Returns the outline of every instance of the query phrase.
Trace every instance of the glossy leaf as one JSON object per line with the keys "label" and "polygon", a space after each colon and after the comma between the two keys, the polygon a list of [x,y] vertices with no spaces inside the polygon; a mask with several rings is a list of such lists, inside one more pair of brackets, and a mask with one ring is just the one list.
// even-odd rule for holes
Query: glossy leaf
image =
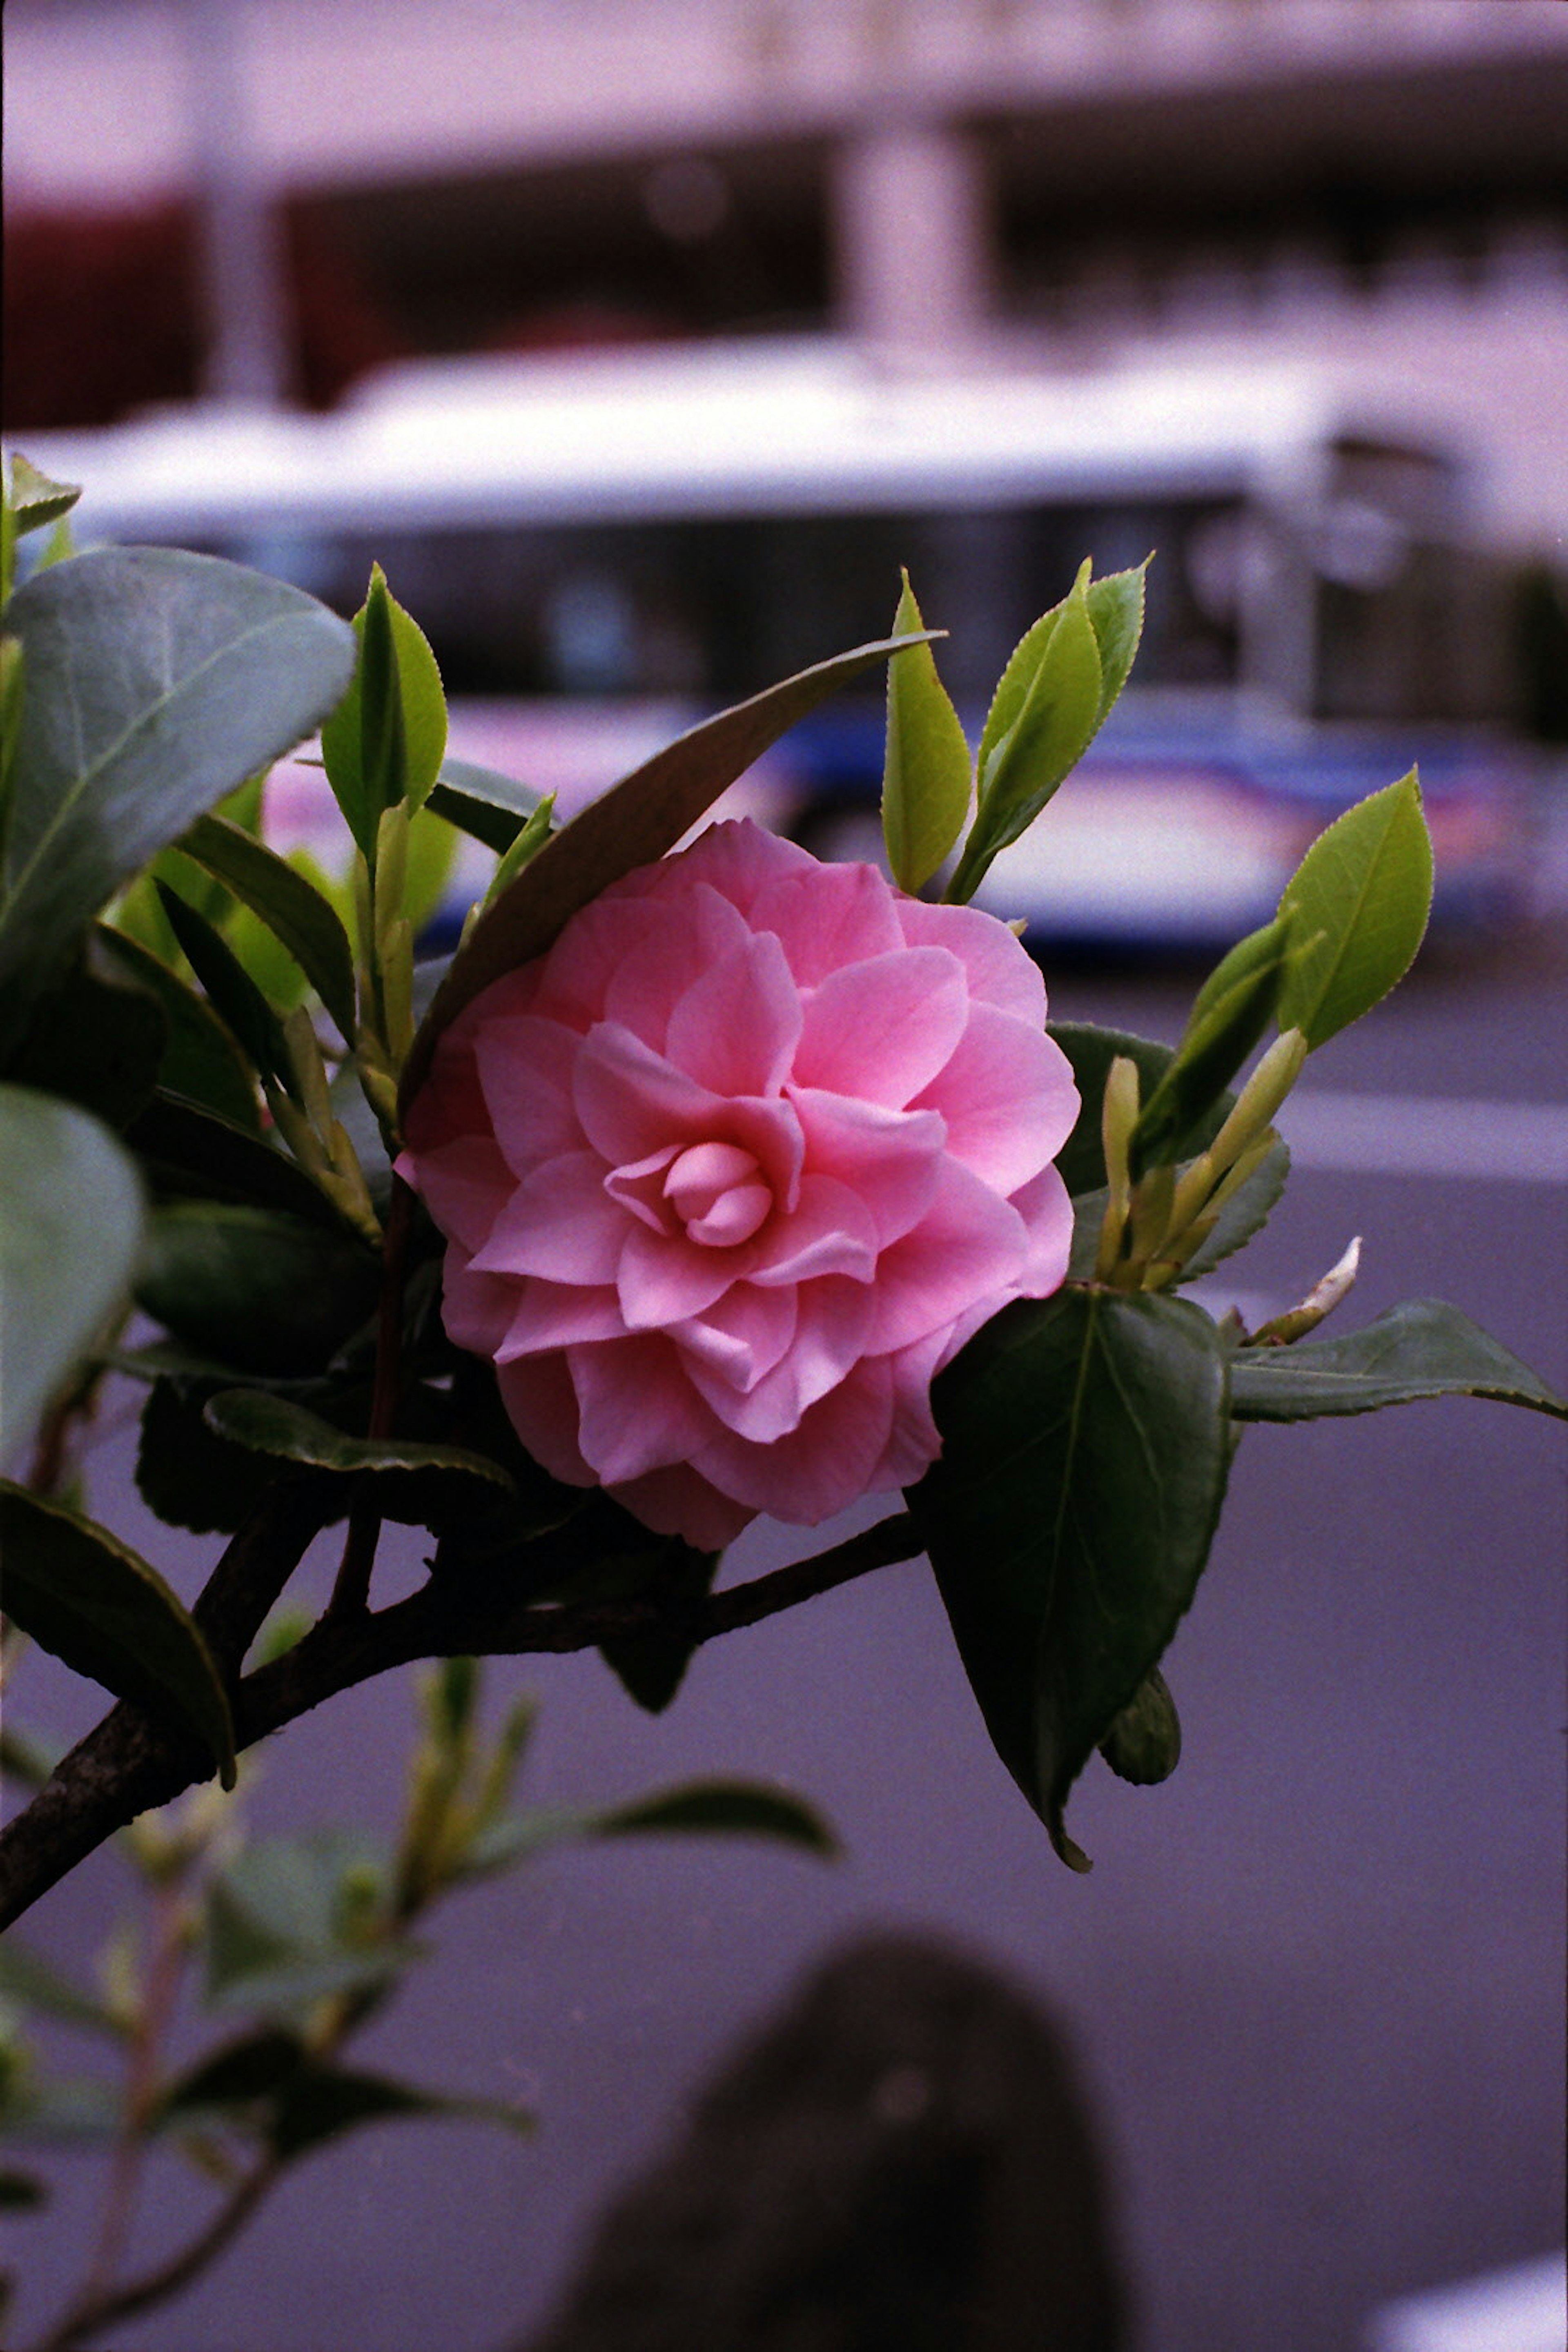
{"label": "glossy leaf", "polygon": [[427,640],[411,615],[391,596],[379,565],[374,567],[367,600],[353,622],[361,656],[350,688],[321,730],[321,751],[329,782],[361,852],[373,861],[381,813],[405,800],[415,808],[427,797],[442,768],[447,737],[447,710],[438,668]]}
{"label": "glossy leaf", "polygon": [[1153,1670],[1191,1600],[1216,1525],[1230,1455],[1226,1356],[1213,1323],[1194,1305],[1168,1297],[1067,1288],[1045,1302],[1017,1302],[984,1328],[934,1384],[933,1403],[944,1452],[910,1497],[972,1685],[1000,1756],[1049,1830],[1058,1853],[1078,1869],[1088,1863],[1067,1833],[1062,1812],[1071,1782]]}
{"label": "glossy leaf", "polygon": [[127,1295],[142,1242],[144,1221],[141,1188],[134,1166],[108,1129],[89,1115],[47,1095],[0,1083],[0,1163],[6,1172],[0,1194],[0,1459],[11,1459],[105,1322]]}
{"label": "glossy leaf", "polygon": [[137,1302],[178,1339],[209,1358],[263,1374],[300,1375],[320,1370],[374,1312],[380,1291],[379,1264],[374,1251],[342,1229],[329,1231],[273,1210],[213,1202],[178,1202],[160,1208],[151,1220],[145,1258],[137,1280]]}
{"label": "glossy leaf", "polygon": [[260,1391],[229,1390],[213,1397],[205,1409],[206,1423],[220,1438],[258,1453],[336,1475],[374,1475],[377,1505],[385,1517],[413,1524],[428,1524],[440,1518],[442,1489],[455,1482],[467,1486],[476,1480],[510,1495],[513,1484],[504,1470],[485,1456],[464,1448],[395,1438],[374,1440],[348,1435],[296,1402]]}
{"label": "glossy leaf", "polygon": [[1170,1776],[1180,1760],[1181,1731],[1176,1707],[1162,1674],[1154,1668],[1125,1707],[1116,1716],[1100,1745],[1100,1752],[1114,1773],[1135,1786],[1156,1785]]}
{"label": "glossy leaf", "polygon": [[210,1396],[234,1381],[232,1369],[204,1379],[160,1378],[152,1386],[141,1417],[135,1468],[136,1486],[144,1502],[164,1524],[195,1532],[234,1534],[250,1517],[277,1476],[276,1465],[268,1459],[224,1442],[207,1426],[204,1408]]}
{"label": "glossy leaf", "polygon": [[1102,724],[1125,686],[1140,644],[1144,618],[1146,576],[1149,560],[1139,566],[1088,582],[1086,602],[1100,656],[1101,684],[1097,725]]}
{"label": "glossy leaf", "polygon": [[126,1128],[149,1101],[158,1079],[167,1043],[168,1026],[160,1001],[108,949],[104,933],[89,931],[81,956],[37,1003],[5,1071],[6,1080],[69,1100],[118,1130]]}
{"label": "glossy leaf", "polygon": [[402,1098],[405,1106],[423,1081],[437,1035],[468,1003],[506,972],[546,950],[572,916],[621,876],[666,854],[738,777],[790,727],[864,671],[901,648],[901,639],[868,644],[806,670],[702,722],[671,742],[563,827],[479,919],[453,961],[416,1036],[404,1076]]}
{"label": "glossy leaf", "polygon": [[[1101,1136],[1101,1113],[1106,1082],[1114,1058],[1132,1059],[1140,1074],[1142,1098],[1146,1101],[1157,1088],[1172,1059],[1173,1049],[1162,1043],[1092,1024],[1049,1023],[1047,1030],[1069,1060],[1080,1097],[1080,1113],[1055,1163],[1074,1197],[1105,1185],[1106,1172]],[[1193,1157],[1215,1138],[1230,1106],[1230,1097],[1223,1095],[1178,1141],[1181,1157]]]}
{"label": "glossy leaf", "polygon": [[1363,1329],[1334,1339],[1243,1349],[1233,1359],[1232,1408],[1238,1420],[1289,1421],[1363,1412],[1403,1402],[1447,1395],[1473,1395],[1568,1418],[1568,1402],[1459,1310],[1439,1300],[1416,1297],[1387,1310]]}
{"label": "glossy leaf", "polygon": [[157,883],[158,896],[180,948],[214,1007],[261,1077],[280,1084],[291,1096],[299,1085],[277,1013],[220,932],[165,883]]}
{"label": "glossy leaf", "polygon": [[257,1084],[231,1034],[205,998],[187,985],[166,963],[137,940],[100,924],[90,936],[110,966],[155,998],[164,1019],[163,1043],[156,1074],[158,1087],[203,1109],[213,1111],[259,1139],[261,1131]]}
{"label": "glossy leaf", "polygon": [[505,854],[545,796],[523,783],[481,765],[458,760],[446,756],[426,803],[430,812],[442,817],[500,855]]}
{"label": "glossy leaf", "polygon": [[127,1139],[134,1148],[156,1196],[188,1197],[276,1209],[341,1237],[346,1229],[334,1205],[295,1162],[248,1128],[161,1089],[128,1131]]}
{"label": "glossy leaf", "polygon": [[202,816],[180,839],[183,852],[221,882],[268,928],[303,971],[344,1039],[352,1043],[356,1032],[354,959],[346,930],[335,909],[298,868],[237,826],[218,816]]}
{"label": "glossy leaf", "polygon": [[1408,970],[1424,936],[1431,901],[1434,866],[1415,769],[1405,777],[1348,810],[1315,841],[1282,895],[1279,907],[1302,950],[1287,972],[1278,1009],[1280,1028],[1300,1028],[1313,1049],[1376,1004]]}
{"label": "glossy leaf", "polygon": [[1226,955],[1198,993],[1181,1040],[1152,1093],[1145,1096],[1130,1147],[1131,1171],[1134,1181],[1152,1164],[1163,1164],[1202,1116],[1213,1108],[1262,1034],[1275,1010],[1291,943],[1291,926],[1286,919],[1280,919],[1243,940]]}
{"label": "glossy leaf", "polygon": [[203,1636],[177,1597],[150,1565],[107,1530],[0,1481],[0,1552],[5,1562],[5,1612],[42,1647],[71,1667],[161,1718],[177,1715],[216,1759],[225,1787],[234,1786],[234,1735],[229,1703]]}
{"label": "glossy leaf", "polygon": [[[888,665],[887,730],[881,805],[883,830],[893,880],[904,890],[914,893],[934,874],[956,842],[968,811],[971,791],[971,757],[962,724],[940,678],[929,642],[893,656]],[[906,572],[891,633],[895,635],[923,630],[923,623]]]}
{"label": "glossy leaf", "polygon": [[117,889],[202,813],[305,736],[342,694],[351,674],[353,639],[346,625],[301,592],[214,558],[165,550],[106,548],[78,556],[30,579],[12,600],[6,624],[23,644],[27,669],[0,901],[0,978],[12,1023],[68,962],[84,929]]}
{"label": "glossy leaf", "polygon": [[995,856],[1022,835],[1037,817],[1090,740],[1100,722],[1103,679],[1098,643],[1087,603],[1087,563],[1070,593],[1027,633],[1002,675],[981,739],[976,814],[947,897],[960,902],[971,898]]}
{"label": "glossy leaf", "polygon": [[812,1806],[777,1787],[736,1781],[713,1780],[695,1782],[660,1791],[599,1813],[593,1823],[594,1833],[600,1836],[650,1832],[696,1834],[743,1834],[777,1840],[829,1859],[839,1854],[838,1841],[822,1815]]}

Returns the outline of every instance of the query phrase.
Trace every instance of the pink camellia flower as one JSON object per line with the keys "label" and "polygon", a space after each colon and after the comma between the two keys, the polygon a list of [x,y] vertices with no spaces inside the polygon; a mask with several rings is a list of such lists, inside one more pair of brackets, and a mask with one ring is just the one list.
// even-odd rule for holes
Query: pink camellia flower
{"label": "pink camellia flower", "polygon": [[1052,1163],[1079,1109],[1068,1062],[1044,1033],[1045,988],[1006,925],[979,910],[907,898],[868,865],[826,865],[746,821],[714,825],[684,851],[627,875],[568,922],[551,950],[484,991],[448,1028],[409,1119],[401,1168],[446,1235],[445,1322],[458,1345],[493,1359],[509,1413],[529,1452],[563,1482],[606,1486],[647,1525],[710,1549],[728,1542],[758,1512],[815,1525],[859,1496],[912,1483],[940,1451],[929,1402],[932,1375],[1011,1298],[1049,1295],[1064,1279],[1072,1223],[1067,1192]]}

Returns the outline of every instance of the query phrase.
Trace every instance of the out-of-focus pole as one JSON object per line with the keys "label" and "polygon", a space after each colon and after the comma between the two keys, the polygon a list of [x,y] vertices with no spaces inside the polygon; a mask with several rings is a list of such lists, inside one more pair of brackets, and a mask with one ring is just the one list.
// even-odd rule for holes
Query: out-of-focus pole
{"label": "out-of-focus pole", "polygon": [[832,194],[840,317],[850,334],[875,349],[910,352],[962,349],[981,335],[992,309],[994,227],[988,172],[974,138],[958,126],[922,120],[872,120],[851,132],[835,158]]}
{"label": "out-of-focus pole", "polygon": [[191,158],[198,211],[203,304],[208,339],[202,387],[207,399],[227,406],[280,406],[289,391],[289,357],[281,241],[276,210],[255,156],[240,72],[237,0],[183,0],[188,75]]}

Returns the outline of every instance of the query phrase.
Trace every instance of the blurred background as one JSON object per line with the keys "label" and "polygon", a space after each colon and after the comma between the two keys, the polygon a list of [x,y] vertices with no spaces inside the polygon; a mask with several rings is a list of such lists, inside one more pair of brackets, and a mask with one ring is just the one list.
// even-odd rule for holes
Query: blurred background
{"label": "blurred background", "polygon": [[[1304,843],[1343,804],[1419,761],[1438,853],[1438,921],[1420,974],[1336,1055],[1297,1115],[1298,1184],[1244,1278],[1283,1305],[1364,1231],[1363,1316],[1411,1289],[1444,1292],[1564,1383],[1563,944],[1568,897],[1568,9],[1552,0],[10,0],[5,12],[5,425],[37,465],[86,485],[82,534],[205,545],[284,573],[352,612],[374,555],[431,636],[454,700],[453,748],[580,802],[702,709],[887,628],[906,562],[967,722],[1019,634],[1091,553],[1100,572],[1156,554],[1136,684],[1045,826],[994,870],[994,904],[1027,916],[1058,1013],[1174,1034],[1196,956],[1267,916]],[[996,1958],[1066,2020],[1103,2126],[1146,2352],[1329,2352],[1363,2344],[1384,2299],[1540,2253],[1561,2238],[1563,1482],[1545,1423],[1456,1404],[1247,1444],[1210,1584],[1174,1654],[1190,1753],[1168,1790],[1085,1790],[1095,1877],[1068,1882],[990,1755],[921,1570],[899,1569],[703,1656],[671,1717],[643,1722],[590,1662],[542,1666],[541,1794],[595,1798],[689,1769],[773,1769],[837,1814],[850,1856],[830,1877],[772,1857],[582,1854],[472,1905],[468,1939],[384,2028],[412,2071],[534,2082],[548,2120],[535,2151],[407,2134],[329,2156],[184,2308],[124,2337],[166,2348],[484,2344],[548,2307],[598,2196],[664,2130],[722,2048],[834,1936],[874,1919],[933,1926]],[[821,850],[868,854],[881,761],[879,710],[844,702],[788,740],[752,788],[757,803]],[[403,1731],[388,1691],[297,1732],[258,1801],[296,1822],[320,1792],[390,1812]],[[39,1916],[66,1945],[99,1926],[110,1858]],[[72,2186],[56,2221],[32,2226],[34,2293],[68,2273]],[[80,1698],[38,1676],[62,1730]]]}

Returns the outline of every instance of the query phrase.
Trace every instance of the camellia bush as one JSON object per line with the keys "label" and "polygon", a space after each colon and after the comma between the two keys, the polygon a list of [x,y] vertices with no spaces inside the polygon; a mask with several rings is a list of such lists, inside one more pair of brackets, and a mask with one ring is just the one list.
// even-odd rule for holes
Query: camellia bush
{"label": "camellia bush", "polygon": [[[1318,1330],[1354,1281],[1353,1249],[1299,1307],[1251,1331],[1185,1295],[1276,1211],[1289,1171],[1273,1120],[1307,1060],[1401,979],[1426,929],[1432,856],[1414,773],[1349,810],[1310,849],[1270,923],[1232,949],[1199,991],[1177,1045],[1047,1019],[1043,979],[1014,928],[969,903],[994,857],[1042,816],[1123,688],[1142,625],[1143,572],[1080,576],[1007,662],[973,758],[906,580],[890,637],[823,663],[690,730],[565,826],[522,784],[450,759],[436,661],[378,571],[352,628],[300,591],[211,558],[152,548],[68,552],[63,520],[76,495],[14,460],[5,494],[5,779],[0,853],[0,1533],[9,1625],[118,1699],[100,1725],[58,1762],[9,1738],[6,1762],[34,1791],[0,1837],[0,1919],[10,1922],[114,1832],[126,1831],[173,1949],[205,1937],[209,1992],[256,2013],[183,2078],[140,2082],[121,2135],[237,2139],[215,2219],[184,2254],[132,2287],[98,2275],[51,2344],[155,2302],[222,2248],[284,2165],[352,2124],[451,2105],[345,2065],[342,2048],[396,1979],[413,1922],[446,1892],[563,1833],[735,1828],[827,1843],[807,1808],[749,1783],[668,1791],[615,1813],[540,1817],[511,1801],[526,1718],[480,1730],[479,1659],[598,1647],[638,1706],[666,1706],[694,1649],[887,1563],[927,1555],[991,1739],[1065,1863],[1089,1867],[1065,1822],[1069,1790],[1096,1754],[1129,1782],[1158,1782],[1176,1765],[1180,1728],[1159,1664],[1205,1569],[1241,1430],[1457,1392],[1568,1412],[1528,1369],[1451,1307],[1418,1298],[1336,1338]],[[415,1661],[431,1661],[401,1843],[389,1856],[329,1839],[282,1852],[227,1845],[238,1758],[338,1692]],[[833,691],[886,665],[888,867],[826,864],[747,822],[691,830],[767,745]],[[136,1483],[159,1520],[214,1538],[212,1572],[190,1608],[119,1532],[87,1515],[75,1470],[108,1378],[143,1385]],[[260,816],[268,767],[320,730],[320,762],[345,826],[345,879],[267,846]],[[720,1581],[723,1549],[757,1513],[810,1528],[875,1493],[900,1497],[879,1524],[746,1583]],[[0,1995],[137,2037],[151,1994],[102,2003],[10,1945]],[[494,877],[445,962],[415,956],[457,833],[495,854]],[[387,1522],[426,1530],[426,1579],[403,1599],[377,1596],[377,1547]],[[309,1546],[341,1529],[336,1581],[315,1621],[275,1615]],[[49,531],[46,558],[11,594],[16,540]]]}

